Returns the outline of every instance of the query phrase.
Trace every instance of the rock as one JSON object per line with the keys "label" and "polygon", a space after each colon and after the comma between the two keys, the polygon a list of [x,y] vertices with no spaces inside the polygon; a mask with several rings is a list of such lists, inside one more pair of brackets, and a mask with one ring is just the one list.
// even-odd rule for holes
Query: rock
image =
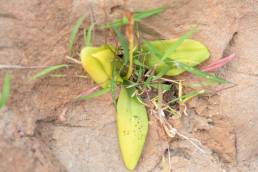
{"label": "rock", "polygon": [[[200,153],[186,141],[174,139],[170,144],[172,171],[238,171],[257,171],[257,112],[257,47],[257,15],[258,3],[250,0],[244,2],[240,0],[219,1],[177,0],[153,0],[146,3],[140,3],[136,0],[126,1],[129,10],[141,10],[166,5],[170,8],[164,13],[142,21],[145,29],[158,33],[154,35],[144,33],[144,37],[153,39],[162,38],[175,38],[189,30],[191,26],[198,25],[198,32],[192,37],[208,46],[212,56],[210,61],[220,58],[228,52],[235,52],[238,57],[230,64],[218,71],[229,80],[238,84],[235,88],[223,91],[218,97],[214,106],[214,100],[199,100],[190,109],[196,108],[196,114],[182,120],[181,126],[189,134],[198,137],[212,154],[204,155]],[[8,70],[12,75],[11,96],[5,108],[0,110],[0,170],[5,171],[52,171],[126,171],[120,157],[116,134],[114,111],[108,95],[91,101],[83,102],[73,102],[74,97],[93,86],[92,81],[73,76],[85,74],[81,67],[73,64],[68,70],[63,69],[57,72],[67,74],[67,78],[54,78],[48,77],[32,82],[27,79],[36,73],[41,69],[29,70]],[[121,10],[115,7],[122,6],[125,2],[121,0],[97,1],[74,0],[44,1],[40,0],[22,1],[10,0],[0,2],[0,64],[7,64],[28,66],[43,65],[51,65],[66,63],[67,45],[70,30],[72,25],[79,16],[86,15],[88,24],[91,6],[98,24],[105,21],[105,9],[108,20],[121,16]],[[162,135],[159,124],[151,117],[150,124],[150,129],[142,158],[136,171],[162,171],[162,156],[169,145]],[[103,43],[105,33],[97,30],[94,38],[94,44]],[[0,70],[0,78],[8,71]],[[75,45],[76,51],[80,48],[81,42]]]}
{"label": "rock", "polygon": [[[206,154],[201,152],[192,145],[189,141],[185,140],[179,140],[176,142],[171,143],[170,149],[170,153],[169,153],[167,148],[165,162],[166,165],[164,165],[164,162],[161,162],[158,167],[157,165],[156,171],[161,171],[165,168],[163,167],[165,166],[169,169],[169,166],[171,166],[170,170],[174,172],[195,171],[203,171],[220,172],[224,172],[225,169],[218,159],[209,152],[209,150],[205,150]],[[170,155],[170,160],[169,158]]]}
{"label": "rock", "polygon": [[[61,161],[68,171],[72,171],[76,172],[85,171],[127,171],[123,164],[120,154],[115,123],[115,113],[111,103],[111,98],[109,94],[98,98],[96,100],[88,101],[88,103],[83,105],[72,106],[72,109],[68,110],[66,114],[66,123],[60,123],[54,124],[41,122],[38,129],[41,134],[39,138],[43,140],[53,151],[57,158]],[[153,168],[158,164],[165,148],[166,142],[160,138],[159,134],[160,130],[154,120],[150,126],[147,140],[145,145],[144,152],[138,167],[137,166],[137,171],[148,171]],[[51,141],[47,139],[52,138]]]}
{"label": "rock", "polygon": [[3,110],[3,108],[0,112],[0,125],[1,129],[0,134],[0,168],[2,172],[25,172],[32,171],[39,172],[52,171],[56,171],[65,172],[66,170],[59,162],[54,156],[48,147],[36,138],[29,136],[25,135],[25,134],[20,128],[19,121],[16,121],[18,115],[7,109]]}
{"label": "rock", "polygon": [[226,90],[222,92],[220,109],[222,113],[230,118],[235,129],[236,135],[237,136],[236,145],[238,154],[237,155],[238,162],[250,159],[257,155],[258,151],[256,144],[249,144],[252,143],[257,143],[258,126],[257,125],[258,119],[257,115],[253,115],[258,113],[258,76],[257,70],[258,52],[255,46],[258,42],[257,38],[258,34],[257,30],[258,28],[258,13],[248,13],[240,18],[239,25],[236,36],[229,50],[236,53],[237,57],[231,64],[229,64],[225,70],[225,77],[232,82],[237,84],[237,86],[231,89]]}

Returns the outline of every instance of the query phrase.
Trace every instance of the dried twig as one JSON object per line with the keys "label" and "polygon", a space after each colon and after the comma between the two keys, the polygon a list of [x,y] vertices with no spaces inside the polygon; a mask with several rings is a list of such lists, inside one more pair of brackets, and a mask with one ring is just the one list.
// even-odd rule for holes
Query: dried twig
{"label": "dried twig", "polygon": [[163,94],[159,83],[158,95],[159,97],[158,101],[158,105],[156,104],[154,104],[157,110],[157,114],[158,119],[163,127],[166,133],[169,137],[173,138],[177,135],[182,138],[188,141],[201,152],[204,153],[206,153],[206,151],[202,148],[203,146],[200,142],[199,140],[192,138],[188,137],[177,131],[167,120],[165,116],[165,114],[162,108],[162,101]]}
{"label": "dried twig", "polygon": [[18,65],[4,64],[0,64],[0,69],[33,69],[42,68],[51,67],[49,66],[24,66]]}
{"label": "dried twig", "polygon": [[81,62],[78,60],[69,56],[66,56],[66,60],[67,59],[77,64],[80,64],[81,66]]}

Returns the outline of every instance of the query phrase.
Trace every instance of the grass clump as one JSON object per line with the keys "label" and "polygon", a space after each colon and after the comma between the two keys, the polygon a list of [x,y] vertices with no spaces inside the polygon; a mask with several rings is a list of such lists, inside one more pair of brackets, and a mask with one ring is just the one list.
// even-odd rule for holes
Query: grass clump
{"label": "grass clump", "polygon": [[[151,112],[159,120],[168,136],[173,137],[176,135],[188,140],[199,149],[201,149],[197,141],[191,138],[186,137],[176,130],[167,120],[169,117],[180,118],[183,114],[187,115],[187,108],[186,103],[192,98],[209,92],[211,90],[201,86],[206,84],[213,86],[228,83],[229,82],[213,73],[208,73],[204,71],[213,70],[229,62],[229,60],[219,61],[202,70],[195,67],[208,59],[210,55],[207,47],[202,43],[198,41],[190,39],[191,35],[196,32],[196,28],[192,29],[185,34],[178,38],[166,40],[157,40],[151,41],[143,39],[141,31],[139,27],[139,22],[144,19],[158,14],[165,11],[166,7],[161,7],[144,11],[132,12],[126,10],[123,17],[112,22],[101,24],[92,23],[88,28],[83,28],[83,37],[84,47],[82,47],[80,55],[80,63],[92,79],[98,85],[86,94],[79,97],[80,100],[88,100],[102,95],[108,93],[112,93],[112,102],[116,110],[118,137],[122,157],[127,168],[131,170],[135,168],[141,155],[147,134],[148,130],[148,116],[147,112]],[[92,34],[95,29],[104,30],[113,34],[116,39],[115,43],[107,43],[97,46],[92,43]],[[76,35],[79,32],[85,17],[80,17],[72,28],[68,49],[69,56],[73,56],[73,46],[76,40]],[[40,78],[53,71],[68,66],[64,64],[49,67],[38,73],[31,78],[34,80]],[[182,77],[179,76],[184,73],[189,73]],[[120,90],[118,96],[117,95],[117,90]],[[195,88],[190,86],[195,84]],[[197,79],[199,82],[193,82]],[[185,90],[192,90],[186,92]]]}

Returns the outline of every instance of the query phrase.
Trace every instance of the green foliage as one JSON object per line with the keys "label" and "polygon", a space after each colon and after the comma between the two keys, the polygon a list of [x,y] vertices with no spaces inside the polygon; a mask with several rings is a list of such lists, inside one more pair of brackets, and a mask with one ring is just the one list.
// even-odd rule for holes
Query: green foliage
{"label": "green foliage", "polygon": [[[148,57],[147,62],[149,66],[156,66],[157,72],[158,72],[165,67],[164,66],[168,65],[165,61],[166,60],[172,60],[183,63],[186,65],[190,66],[194,66],[199,64],[207,59],[208,59],[209,55],[208,49],[202,44],[200,42],[188,39],[185,39],[182,43],[182,38],[179,42],[178,40],[180,39],[175,39],[171,40],[165,40],[148,42],[144,47],[152,54]],[[171,76],[175,76],[180,74],[185,71],[184,69],[176,67],[177,66],[171,66],[171,64],[169,64],[170,68],[172,68],[165,74]],[[164,58],[164,54],[168,54],[168,57]]]}
{"label": "green foliage", "polygon": [[69,56],[72,56],[72,50],[76,36],[79,30],[79,29],[83,22],[85,18],[84,16],[83,16],[79,18],[76,22],[72,28],[70,35],[70,37],[68,47],[68,52]]}
{"label": "green foliage", "polygon": [[85,96],[80,96],[79,99],[82,100],[88,100],[101,96],[110,92],[111,90],[111,88],[109,87],[105,87],[107,88],[103,88],[94,92],[91,93]]}
{"label": "green foliage", "polygon": [[157,8],[151,9],[143,11],[134,12],[133,17],[135,21],[140,21],[145,18],[152,16],[157,15],[163,12],[168,8],[164,7],[159,7]]}
{"label": "green foliage", "polygon": [[113,29],[119,42],[121,47],[123,50],[123,64],[119,72],[120,74],[128,63],[129,61],[129,51],[128,42],[121,32],[114,26]]}
{"label": "green foliage", "polygon": [[39,78],[43,77],[51,72],[52,72],[65,67],[66,67],[70,66],[66,64],[61,64],[59,65],[51,66],[44,69],[36,74],[29,79],[34,80],[35,80]]}
{"label": "green foliage", "polygon": [[164,84],[153,83],[152,85],[151,83],[151,87],[156,88],[154,89],[159,89],[159,86],[162,91],[169,91],[171,89],[172,85]]}
{"label": "green foliage", "polygon": [[204,94],[205,92],[205,90],[201,90],[199,91],[194,91],[178,97],[168,102],[168,104],[172,104],[180,100],[183,102],[185,102],[196,96],[201,95],[199,94]]}
{"label": "green foliage", "polygon": [[88,27],[90,28],[86,29],[88,28],[84,29],[84,45],[87,46],[92,46],[92,42],[91,44],[92,38],[92,34],[95,24],[93,23]]}
{"label": "green foliage", "polygon": [[[177,39],[167,40],[146,41],[142,44],[138,25],[135,26],[136,31],[133,31],[132,23],[136,24],[143,19],[161,13],[167,9],[163,7],[145,11],[133,12],[133,22],[128,23],[129,19],[125,17],[119,20],[115,20],[111,23],[99,26],[103,28],[112,28],[118,41],[119,46],[115,48],[109,45],[102,45],[98,47],[92,46],[91,42],[92,32],[94,25],[93,23],[89,28],[84,30],[84,41],[85,47],[81,51],[80,57],[83,67],[93,80],[103,88],[80,98],[82,100],[88,100],[102,95],[111,92],[112,96],[112,102],[116,109],[116,118],[118,133],[118,137],[121,153],[125,164],[128,169],[132,170],[136,167],[142,151],[148,130],[148,123],[147,112],[145,107],[146,103],[152,103],[153,110],[158,111],[161,122],[165,125],[170,125],[166,121],[166,117],[161,117],[165,111],[173,115],[181,116],[177,109],[173,109],[175,104],[180,107],[179,112],[186,101],[198,95],[206,93],[206,90],[193,91],[184,95],[183,88],[189,86],[183,81],[176,81],[166,76],[176,76],[184,72],[188,72],[198,77],[207,79],[206,82],[219,83],[219,84],[226,83],[227,81],[212,74],[204,72],[194,67],[208,59],[210,54],[206,46],[199,42],[188,38],[195,32],[195,28],[191,30]],[[117,102],[116,100],[116,89],[120,83],[121,87]],[[162,99],[166,92],[171,95],[172,100]],[[79,21],[76,25],[77,31],[82,21]],[[121,31],[125,30],[126,38]],[[121,26],[128,24],[125,28],[121,28]],[[174,88],[178,88],[175,94]],[[214,65],[208,67],[213,69]],[[148,99],[145,103],[145,98]]]}
{"label": "green foliage", "polygon": [[207,80],[211,80],[216,82],[217,83],[221,84],[226,83],[227,83],[229,82],[221,78],[211,74],[204,72],[202,72],[202,71],[190,66],[184,64],[177,61],[171,61],[171,63],[173,63],[179,68],[189,72],[196,76],[207,79]]}
{"label": "green foliage", "polygon": [[[184,40],[188,39],[193,33],[194,31],[195,33],[195,29],[193,29],[191,30],[177,39],[175,42],[170,45],[169,46],[165,51],[164,54],[161,59],[163,61],[167,58],[173,53],[175,52],[178,47],[182,44]],[[190,47],[191,48],[194,46]]]}
{"label": "green foliage", "polygon": [[10,89],[10,82],[11,78],[9,74],[5,74],[3,81],[2,88],[2,90],[0,100],[0,109],[5,105],[9,97]]}
{"label": "green foliage", "polygon": [[[143,11],[134,12],[133,15],[133,20],[137,22],[138,22],[148,17],[149,17],[160,14],[160,13],[165,11],[168,8],[164,7],[158,7],[160,8],[156,8]],[[125,17],[123,17],[123,18],[119,20],[115,20],[115,21],[111,23],[105,24],[102,26],[100,26],[104,29],[112,27],[119,27],[127,24],[128,22],[127,18]]]}
{"label": "green foliage", "polygon": [[141,154],[144,144],[148,129],[148,122],[147,113],[144,105],[140,103],[136,97],[130,97],[133,91],[129,90],[122,86],[118,100],[117,107],[117,112],[116,117],[117,123],[118,135],[119,143],[123,159],[125,164],[128,169],[133,170],[136,166]]}
{"label": "green foliage", "polygon": [[178,41],[174,40],[157,41],[149,42],[145,42],[145,48],[153,55],[149,56],[149,60],[148,64],[151,66],[157,66],[157,71],[160,72],[169,65],[170,69],[166,74],[166,75],[170,75],[172,76],[177,75],[185,71],[187,71],[198,77],[204,78],[219,83],[226,83],[227,81],[221,78],[211,74],[204,72],[201,71],[191,66],[194,66],[198,64],[199,64],[208,58],[209,54],[207,48],[200,43],[199,42],[187,39],[180,46],[179,45],[177,50],[171,53],[169,57],[163,61],[162,59],[162,55],[167,49],[168,45],[170,45]]}
{"label": "green foliage", "polygon": [[[100,87],[100,89],[78,98],[80,100],[89,100],[111,92],[112,96],[112,102],[116,110],[116,120],[118,132],[118,138],[121,152],[125,165],[129,170],[133,170],[136,166],[140,158],[148,130],[148,119],[146,107],[151,108],[151,111],[156,111],[161,124],[164,128],[166,132],[170,132],[172,128],[166,118],[165,112],[174,115],[181,116],[182,106],[187,101],[194,97],[208,92],[203,89],[184,94],[183,88],[188,87],[195,87],[210,86],[216,83],[222,84],[227,82],[227,81],[213,74],[203,72],[213,70],[222,66],[231,60],[233,55],[215,62],[200,70],[195,67],[209,58],[209,52],[206,46],[199,42],[188,38],[195,32],[195,28],[178,38],[169,40],[144,41],[140,31],[140,21],[148,17],[159,14],[167,9],[166,7],[160,7],[143,11],[138,11],[126,16],[107,24],[99,25],[93,23],[87,28],[83,28],[83,38],[84,46],[80,53],[80,57],[81,63],[84,69],[89,75]],[[103,44],[99,46],[93,46],[92,41],[93,31],[95,27],[103,29],[108,29],[112,28],[119,44],[118,48],[108,44]],[[79,31],[84,21],[85,17],[80,17],[72,27],[68,47],[69,56],[72,56],[74,44]],[[30,78],[34,80],[45,76],[50,73],[52,77],[68,77],[64,74],[51,74],[55,71],[68,66],[66,63],[45,68]],[[0,109],[4,106],[8,99],[10,86],[10,77],[7,73],[3,81],[2,90],[0,101]],[[173,76],[179,75],[184,72],[188,72],[198,77],[206,79],[204,82],[192,83],[187,82],[187,77],[182,80],[174,80]],[[118,85],[122,86],[117,101],[116,98],[116,93]],[[158,34],[151,30],[152,34]],[[128,25],[125,27],[121,26]]]}

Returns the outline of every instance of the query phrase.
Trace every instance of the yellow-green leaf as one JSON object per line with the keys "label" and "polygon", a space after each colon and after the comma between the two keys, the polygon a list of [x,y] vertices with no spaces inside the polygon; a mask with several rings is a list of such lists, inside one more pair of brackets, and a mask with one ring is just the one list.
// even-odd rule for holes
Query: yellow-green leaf
{"label": "yellow-green leaf", "polygon": [[[208,49],[201,43],[197,41],[189,39],[185,39],[172,53],[168,54],[168,58],[175,61],[185,64],[189,66],[195,66],[201,63],[207,59],[208,59],[210,54],[209,53]],[[161,54],[165,54],[166,50],[174,44],[176,44],[178,39],[174,39],[172,40],[162,40],[149,42],[147,43],[152,45],[151,46],[155,47]],[[166,66],[165,62],[160,59],[159,57],[152,55],[151,54],[148,58],[147,63],[148,61],[148,66],[152,66],[156,65],[157,67],[157,72],[159,72]],[[166,75],[173,76],[178,75],[185,71],[185,69],[172,66],[170,70],[166,73]]]}
{"label": "yellow-green leaf", "polygon": [[131,97],[128,90],[122,86],[119,97],[117,105],[117,112],[116,116],[118,132],[118,136],[120,148],[123,160],[125,164],[128,169],[133,170],[136,166],[141,155],[143,148],[148,129],[148,122],[147,113],[144,105],[139,102],[136,97]]}
{"label": "yellow-green leaf", "polygon": [[[104,45],[100,47],[86,47],[82,49],[80,56],[83,67],[85,70],[95,82],[103,87],[107,87],[110,82],[112,78],[112,61],[114,60],[115,56],[115,55],[110,46],[106,45]],[[117,80],[121,80],[119,76],[117,76]]]}

